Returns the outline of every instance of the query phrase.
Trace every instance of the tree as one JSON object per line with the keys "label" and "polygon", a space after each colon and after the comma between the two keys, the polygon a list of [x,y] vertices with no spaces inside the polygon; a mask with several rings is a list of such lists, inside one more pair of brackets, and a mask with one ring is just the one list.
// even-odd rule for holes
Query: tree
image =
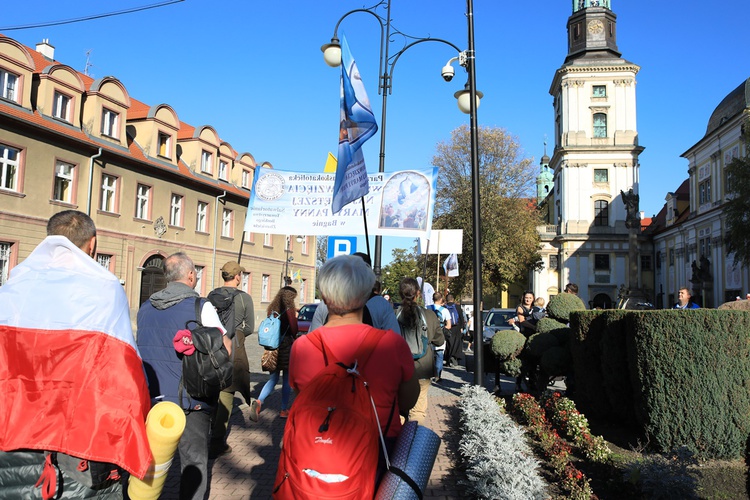
{"label": "tree", "polygon": [[747,195],[750,191],[750,118],[742,125],[742,141],[745,147],[745,157],[735,157],[726,168],[727,174],[727,184],[728,200],[724,205],[727,227],[725,241],[728,253],[734,253],[735,263],[750,266],[750,216],[750,199]]}
{"label": "tree", "polygon": [[[516,138],[503,129],[495,127],[479,127],[478,134],[479,149],[481,240],[482,266],[481,272],[483,289],[489,293],[497,292],[500,286],[527,277],[529,271],[537,266],[540,261],[539,251],[540,239],[536,227],[543,222],[533,199],[536,179],[536,170],[530,158],[526,158]],[[431,164],[440,168],[437,187],[434,228],[464,228],[463,245],[459,260],[460,276],[451,279],[451,291],[459,294],[471,284],[473,274],[472,189],[470,135],[469,127],[465,125],[453,130],[450,141],[439,143]]]}
{"label": "tree", "polygon": [[387,265],[383,267],[381,275],[382,289],[384,293],[387,292],[393,297],[395,301],[399,301],[399,284],[402,278],[407,277],[415,277],[419,275],[419,260],[417,259],[416,247],[410,251],[406,249],[396,248],[392,250],[392,261]]}

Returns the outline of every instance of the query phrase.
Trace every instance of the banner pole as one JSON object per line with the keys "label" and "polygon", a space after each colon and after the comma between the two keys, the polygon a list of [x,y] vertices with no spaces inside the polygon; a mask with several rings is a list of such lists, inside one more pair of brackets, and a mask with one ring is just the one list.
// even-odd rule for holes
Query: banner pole
{"label": "banner pole", "polygon": [[[362,196],[361,199],[363,214],[363,218],[365,235],[365,239],[367,250],[367,254],[372,263],[372,256],[371,256],[369,239],[366,212],[365,196]],[[376,277],[379,279],[379,276]]]}

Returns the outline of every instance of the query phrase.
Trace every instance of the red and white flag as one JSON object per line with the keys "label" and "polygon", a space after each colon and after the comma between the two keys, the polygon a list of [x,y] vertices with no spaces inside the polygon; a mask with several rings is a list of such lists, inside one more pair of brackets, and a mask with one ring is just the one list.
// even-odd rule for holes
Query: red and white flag
{"label": "red and white flag", "polygon": [[57,451],[85,459],[116,464],[142,479],[152,459],[145,428],[145,420],[150,407],[149,393],[142,362],[134,340],[126,295],[118,279],[62,236],[49,236],[19,265],[12,269],[10,279],[0,289],[0,392],[4,400],[0,408],[0,450],[28,449]]}

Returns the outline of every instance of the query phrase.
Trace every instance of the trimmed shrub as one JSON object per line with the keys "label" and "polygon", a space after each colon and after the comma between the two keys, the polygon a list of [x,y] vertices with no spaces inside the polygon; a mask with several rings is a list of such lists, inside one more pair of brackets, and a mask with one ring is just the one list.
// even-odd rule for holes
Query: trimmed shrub
{"label": "trimmed shrub", "polygon": [[565,324],[568,324],[570,320],[570,313],[577,311],[581,311],[586,309],[585,305],[579,297],[573,294],[567,293],[560,293],[550,298],[547,308],[547,312],[549,316]]}
{"label": "trimmed shrub", "polygon": [[569,344],[572,334],[572,330],[565,324],[551,318],[547,317],[541,319],[537,324],[537,333],[549,333],[555,336],[561,346],[565,346]]}
{"label": "trimmed shrub", "polygon": [[523,349],[527,338],[522,334],[514,329],[508,330],[498,330],[492,338],[492,351],[499,360],[504,361],[517,356]]}
{"label": "trimmed shrub", "polygon": [[522,361],[518,358],[515,357],[504,361],[500,362],[500,371],[506,375],[512,377],[517,377],[521,375],[522,371]]}
{"label": "trimmed shrub", "polygon": [[565,347],[559,346],[552,346],[543,353],[540,360],[540,366],[545,374],[552,377],[565,375],[569,372],[571,364],[571,358],[569,350]]}
{"label": "trimmed shrub", "polygon": [[526,351],[531,355],[538,358],[541,357],[544,352],[551,347],[558,346],[560,345],[556,337],[550,333],[537,333],[529,337]]}
{"label": "trimmed shrub", "polygon": [[627,352],[627,337],[631,334],[626,319],[632,312],[623,310],[610,310],[605,312],[605,328],[600,340],[602,381],[608,402],[612,410],[610,417],[618,421],[631,424],[635,423],[635,406]]}
{"label": "trimmed shrub", "polygon": [[629,312],[626,317],[628,355],[637,385],[634,385],[636,403],[639,407],[636,415],[640,420],[652,443],[660,451],[667,451],[684,445],[699,458],[737,458],[743,455],[750,429],[750,317],[745,311],[698,309],[688,311],[676,310]]}
{"label": "trimmed shrub", "polygon": [[572,397],[575,401],[578,408],[585,413],[607,418],[613,417],[614,413],[603,384],[601,340],[606,330],[608,311],[580,311],[572,314],[570,323],[572,332],[570,346],[575,385]]}

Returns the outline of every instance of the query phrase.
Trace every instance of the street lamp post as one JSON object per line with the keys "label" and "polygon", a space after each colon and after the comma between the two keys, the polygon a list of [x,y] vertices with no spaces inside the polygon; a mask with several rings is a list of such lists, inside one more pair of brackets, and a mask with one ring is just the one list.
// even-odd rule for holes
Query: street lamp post
{"label": "street lamp post", "polygon": [[[390,13],[391,4],[390,0],[382,0],[372,7],[351,10],[342,16],[336,24],[331,42],[322,46],[325,61],[329,66],[336,67],[341,64],[341,48],[337,34],[339,26],[344,19],[355,12],[363,12],[371,15],[377,19],[381,28],[378,93],[382,96],[382,104],[380,134],[379,166],[377,170],[381,173],[385,171],[385,150],[387,107],[387,97],[392,91],[392,81],[395,64],[402,54],[412,46],[429,41],[439,42],[451,46],[457,53],[462,53],[460,49],[452,43],[442,39],[429,37],[419,38],[407,35],[392,27]],[[373,270],[379,280],[381,273],[382,236],[378,234],[375,238],[375,246],[373,260]],[[404,47],[392,56],[390,55],[391,33],[403,36],[408,42]],[[446,81],[450,81],[454,75],[449,63],[450,71],[446,75],[446,68],[443,68],[443,77]],[[380,6],[384,6],[386,13],[385,18],[376,12]]]}
{"label": "street lamp post", "polygon": [[[288,273],[289,263],[293,261],[294,257],[290,255],[291,250],[290,246],[291,242],[291,236],[287,236],[286,239],[286,250],[285,248],[286,255],[284,272],[282,278],[282,286],[290,286],[292,281]],[[299,244],[303,241],[304,237],[300,235],[296,236],[296,240]]]}

